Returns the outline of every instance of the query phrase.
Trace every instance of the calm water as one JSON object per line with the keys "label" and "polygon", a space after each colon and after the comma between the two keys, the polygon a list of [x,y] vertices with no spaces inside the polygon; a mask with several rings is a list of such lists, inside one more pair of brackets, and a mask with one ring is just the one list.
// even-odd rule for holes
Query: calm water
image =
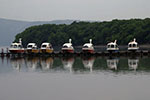
{"label": "calm water", "polygon": [[20,58],[16,57],[9,58],[3,57],[5,58],[0,58],[0,100],[149,100],[150,98],[150,58],[147,57],[143,58],[108,58],[96,57],[98,58],[92,57],[67,57],[63,58],[41,57]]}

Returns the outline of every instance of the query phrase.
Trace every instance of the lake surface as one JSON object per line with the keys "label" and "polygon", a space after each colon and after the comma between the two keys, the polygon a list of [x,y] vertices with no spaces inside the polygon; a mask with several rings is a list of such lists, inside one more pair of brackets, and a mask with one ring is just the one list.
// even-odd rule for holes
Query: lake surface
{"label": "lake surface", "polygon": [[138,57],[130,58],[125,57],[123,58],[114,58],[104,57],[106,58],[99,57],[95,58],[95,57],[54,57],[56,58],[48,57],[14,57],[6,58],[8,57],[0,58],[0,100],[149,100],[150,96],[150,58],[146,57],[142,58]]}

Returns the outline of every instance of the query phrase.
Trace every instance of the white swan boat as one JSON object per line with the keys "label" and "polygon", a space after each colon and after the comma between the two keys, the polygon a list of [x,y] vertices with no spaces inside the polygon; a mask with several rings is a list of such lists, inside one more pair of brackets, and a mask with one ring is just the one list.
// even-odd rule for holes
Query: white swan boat
{"label": "white swan boat", "polygon": [[67,43],[63,44],[62,51],[64,53],[74,53],[74,49],[71,42],[73,40],[69,39],[69,43]]}
{"label": "white swan boat", "polygon": [[138,43],[137,44],[135,37],[134,40],[128,43],[128,51],[135,51],[139,50]]}
{"label": "white swan boat", "polygon": [[94,53],[94,48],[92,42],[92,38],[91,40],[90,38],[89,43],[85,43],[82,48],[82,52],[85,53]]}
{"label": "white swan boat", "polygon": [[37,47],[36,43],[28,43],[27,48],[27,53],[39,53],[39,51]]}
{"label": "white swan boat", "polygon": [[9,52],[12,53],[24,53],[25,51],[25,50],[22,45],[22,41],[20,37],[19,42],[20,43],[16,43],[16,42],[11,44],[10,49],[9,47]]}
{"label": "white swan boat", "polygon": [[113,41],[115,42],[111,42],[107,44],[107,51],[111,52],[114,51],[119,51],[119,49],[117,44],[117,40]]}
{"label": "white swan boat", "polygon": [[52,53],[53,51],[52,45],[49,43],[42,43],[40,50],[40,53]]}

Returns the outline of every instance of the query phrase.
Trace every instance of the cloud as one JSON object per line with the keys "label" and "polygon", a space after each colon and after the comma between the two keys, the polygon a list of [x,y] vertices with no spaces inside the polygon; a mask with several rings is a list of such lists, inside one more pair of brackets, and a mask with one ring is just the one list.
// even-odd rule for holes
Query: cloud
{"label": "cloud", "polygon": [[149,17],[150,15],[150,13],[148,13],[150,8],[149,3],[150,5],[150,1],[148,0],[1,0],[0,3],[0,17],[13,19],[30,20],[47,20],[64,19],[68,19],[87,20],[111,20],[117,18],[122,18],[120,19],[129,18],[142,18]]}

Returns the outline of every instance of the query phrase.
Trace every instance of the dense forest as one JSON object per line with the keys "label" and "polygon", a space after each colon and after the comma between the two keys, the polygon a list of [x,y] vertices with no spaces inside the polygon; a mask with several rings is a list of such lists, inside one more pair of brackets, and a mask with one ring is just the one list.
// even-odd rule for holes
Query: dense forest
{"label": "dense forest", "polygon": [[21,33],[19,33],[16,37],[14,42],[19,40],[19,38],[22,38],[23,44],[23,46],[26,46],[29,42],[33,42],[37,43],[38,46],[40,46],[42,42],[49,42],[54,46],[60,46],[64,43],[69,41],[67,40],[72,37],[72,41],[73,45],[82,45],[86,42],[88,42],[90,38],[93,39],[93,44],[96,45],[106,45],[108,42],[113,41],[116,39],[118,44],[121,45],[125,45],[134,38],[136,38],[139,44],[149,44],[150,42],[150,18],[145,18],[147,19],[140,19],[120,20],[116,20],[100,22],[78,22],[74,21],[73,23],[68,25],[62,24],[58,25],[52,24],[47,24],[35,26],[30,27],[26,29]]}

